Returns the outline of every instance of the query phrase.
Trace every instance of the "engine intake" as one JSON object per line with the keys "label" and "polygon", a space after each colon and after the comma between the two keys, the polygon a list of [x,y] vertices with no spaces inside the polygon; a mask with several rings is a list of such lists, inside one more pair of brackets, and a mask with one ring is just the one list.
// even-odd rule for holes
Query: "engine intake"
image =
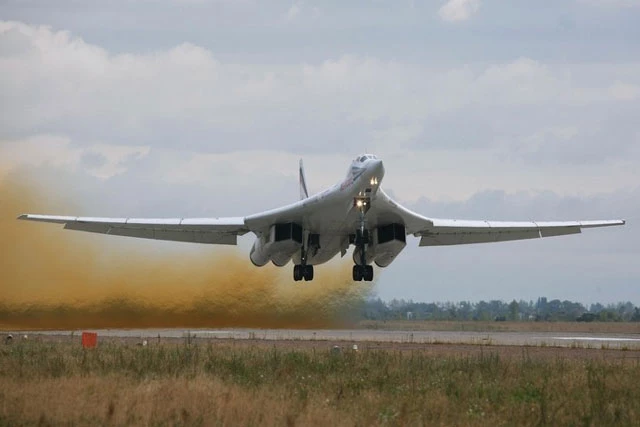
{"label": "engine intake", "polygon": [[396,223],[386,225],[376,228],[375,263],[380,267],[387,267],[406,246],[406,233],[404,225]]}
{"label": "engine intake", "polygon": [[255,241],[250,253],[250,259],[253,264],[260,267],[271,261],[278,266],[283,266],[287,264],[295,252],[301,248],[303,235],[302,228],[299,224],[291,222],[289,223],[274,224],[269,230],[269,233],[261,236]]}

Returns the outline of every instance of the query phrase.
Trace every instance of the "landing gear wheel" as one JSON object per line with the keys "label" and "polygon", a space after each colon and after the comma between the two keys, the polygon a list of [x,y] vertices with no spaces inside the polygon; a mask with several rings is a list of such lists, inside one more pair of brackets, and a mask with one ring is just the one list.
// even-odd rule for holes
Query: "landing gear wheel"
{"label": "landing gear wheel", "polygon": [[314,277],[314,269],[312,265],[303,265],[299,264],[294,266],[293,275],[294,281],[300,281],[304,279],[306,281],[312,281]]}
{"label": "landing gear wheel", "polygon": [[313,265],[306,265],[301,267],[303,267],[303,277],[305,281],[312,281],[314,277],[314,269]]}
{"label": "landing gear wheel", "polygon": [[359,265],[354,265],[353,267],[353,271],[352,273],[354,282],[355,281],[362,281],[363,278],[361,266]]}
{"label": "landing gear wheel", "polygon": [[365,265],[367,266],[363,266],[363,278],[365,281],[369,281],[369,282],[373,280],[373,274],[374,276],[373,270],[373,266],[371,265]]}
{"label": "landing gear wheel", "polygon": [[354,281],[372,281],[374,275],[373,270],[373,266],[369,265],[354,265],[352,274]]}

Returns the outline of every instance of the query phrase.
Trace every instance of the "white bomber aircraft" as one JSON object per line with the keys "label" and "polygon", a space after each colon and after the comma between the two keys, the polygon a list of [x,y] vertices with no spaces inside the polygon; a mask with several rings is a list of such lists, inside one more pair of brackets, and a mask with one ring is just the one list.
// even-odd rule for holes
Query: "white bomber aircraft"
{"label": "white bomber aircraft", "polygon": [[353,275],[353,281],[371,281],[373,277],[372,262],[381,267],[387,267],[406,246],[406,236],[410,234],[420,238],[420,246],[436,246],[508,241],[575,234],[586,228],[625,225],[625,220],[547,222],[508,222],[500,221],[436,219],[417,214],[391,199],[380,187],[385,171],[382,161],[372,154],[365,154],[352,161],[345,179],[328,189],[309,197],[302,162],[299,171],[301,200],[290,205],[245,217],[209,218],[168,218],[158,219],[79,217],[24,214],[18,219],[64,224],[65,229],[160,240],[213,244],[236,245],[238,236],[251,232],[257,236],[249,257],[254,266],[263,266],[270,262],[281,267],[294,260],[293,280],[312,280],[314,276],[313,266],[327,262],[339,253],[344,256],[351,245],[355,245]]}

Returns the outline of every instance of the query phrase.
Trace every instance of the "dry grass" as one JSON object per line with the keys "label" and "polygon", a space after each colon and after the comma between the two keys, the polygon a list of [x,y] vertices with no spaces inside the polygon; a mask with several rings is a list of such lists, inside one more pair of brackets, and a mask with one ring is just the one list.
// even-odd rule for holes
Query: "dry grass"
{"label": "dry grass", "polygon": [[640,323],[633,322],[519,322],[471,321],[411,321],[407,320],[373,321],[368,320],[359,322],[358,328],[369,329],[412,331],[462,331],[485,332],[558,332],[609,333],[634,334],[640,333]]}
{"label": "dry grass", "polygon": [[194,345],[167,343],[143,347],[115,342],[102,342],[96,350],[83,351],[77,342],[20,342],[0,347],[0,424],[14,424],[263,425],[424,425],[637,425],[640,419],[640,363],[627,352],[619,351],[620,358],[611,358],[612,352],[590,353],[604,355],[582,359],[535,357],[525,349],[507,358],[489,347],[470,353],[432,355],[426,350],[372,350],[334,353],[328,348],[305,347],[284,349],[269,345],[232,345],[228,343],[201,343]]}

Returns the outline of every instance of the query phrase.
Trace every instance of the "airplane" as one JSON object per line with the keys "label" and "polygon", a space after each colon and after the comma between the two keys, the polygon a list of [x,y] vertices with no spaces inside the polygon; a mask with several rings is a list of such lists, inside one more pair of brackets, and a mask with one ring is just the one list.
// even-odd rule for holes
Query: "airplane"
{"label": "airplane", "polygon": [[623,220],[545,222],[533,221],[506,222],[499,221],[440,219],[423,216],[404,207],[392,199],[380,188],[385,172],[382,160],[371,154],[362,154],[351,162],[346,177],[335,185],[309,197],[302,159],[299,164],[300,200],[286,206],[243,217],[203,218],[106,218],[23,214],[17,219],[64,224],[65,229],[113,235],[162,240],[208,244],[236,245],[238,236],[251,232],[256,238],[249,255],[250,261],[259,268],[271,262],[280,268],[293,261],[293,277],[295,281],[311,281],[314,277],[314,266],[328,262],[339,253],[344,257],[352,244],[354,248],[352,277],[354,281],[372,281],[374,274],[372,263],[382,268],[389,266],[406,246],[406,238],[409,234],[420,238],[419,246],[435,246],[498,242],[576,234],[587,228],[625,225]]}

